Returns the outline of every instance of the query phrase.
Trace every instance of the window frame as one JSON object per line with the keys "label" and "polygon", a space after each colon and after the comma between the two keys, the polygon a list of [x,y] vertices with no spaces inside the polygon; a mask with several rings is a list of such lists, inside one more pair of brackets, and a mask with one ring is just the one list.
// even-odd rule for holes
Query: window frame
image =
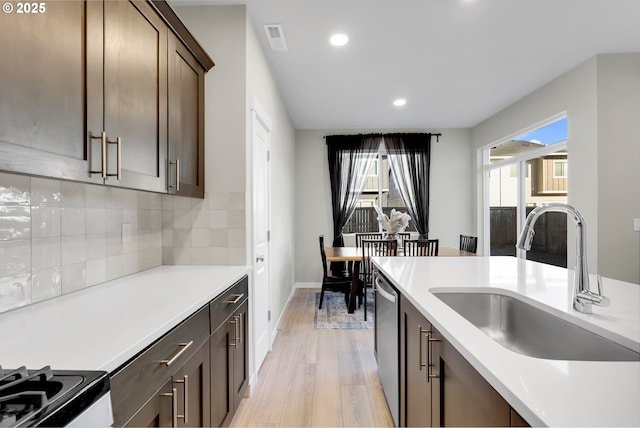
{"label": "window frame", "polygon": [[[480,166],[482,181],[482,210],[483,254],[490,255],[490,179],[489,174],[491,170],[498,169],[516,163],[516,176],[518,181],[517,196],[517,230],[521,230],[526,218],[526,205],[525,201],[526,193],[525,187],[526,183],[527,161],[552,154],[564,149],[569,156],[568,145],[568,139],[554,143],[504,159],[490,163],[490,152],[491,148],[510,141],[519,136],[533,131],[568,117],[566,111],[554,116],[508,136],[479,148],[479,156],[482,161]],[[526,251],[517,248],[516,258],[526,259]]]}

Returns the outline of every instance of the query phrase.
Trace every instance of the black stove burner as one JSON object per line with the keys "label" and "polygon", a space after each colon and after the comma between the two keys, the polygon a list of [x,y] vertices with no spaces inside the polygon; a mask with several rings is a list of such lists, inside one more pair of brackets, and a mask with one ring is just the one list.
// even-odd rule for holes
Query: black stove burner
{"label": "black stove burner", "polygon": [[101,372],[80,372],[58,371],[54,372],[47,366],[37,371],[29,370],[24,367],[14,370],[3,370],[0,366],[0,427],[11,427],[36,426],[42,423],[54,425],[59,419],[61,425],[63,420],[71,421],[75,416],[73,412],[79,412],[86,403],[86,397],[82,395],[87,391],[94,401],[109,390],[108,374]]}

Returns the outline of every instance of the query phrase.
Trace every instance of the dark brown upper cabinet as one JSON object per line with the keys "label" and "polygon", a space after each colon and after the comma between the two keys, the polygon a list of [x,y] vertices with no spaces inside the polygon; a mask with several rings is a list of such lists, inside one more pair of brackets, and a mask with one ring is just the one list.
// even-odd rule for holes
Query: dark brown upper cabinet
{"label": "dark brown upper cabinet", "polygon": [[165,1],[121,1],[47,2],[45,13],[28,16],[6,15],[0,27],[3,59],[0,65],[0,170],[159,192],[204,197],[204,74],[214,64]]}
{"label": "dark brown upper cabinet", "polygon": [[[103,178],[90,172],[89,137],[85,120],[87,111],[85,103],[89,100],[102,105],[101,67],[103,50],[95,47],[101,37],[102,19],[102,2],[46,2],[46,13],[25,15],[5,14],[0,25],[1,54],[0,69],[0,164],[0,170],[98,183],[103,182]],[[99,139],[102,127],[95,127]],[[95,56],[100,56],[99,63],[94,62]]]}
{"label": "dark brown upper cabinet", "polygon": [[204,198],[204,80],[205,70],[185,46],[172,33],[169,37],[169,84],[168,88],[169,110],[169,138],[168,191],[172,194]]}

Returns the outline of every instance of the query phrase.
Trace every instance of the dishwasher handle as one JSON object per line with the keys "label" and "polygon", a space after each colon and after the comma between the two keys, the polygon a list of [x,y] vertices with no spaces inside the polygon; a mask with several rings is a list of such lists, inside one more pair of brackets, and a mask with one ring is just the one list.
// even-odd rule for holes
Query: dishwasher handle
{"label": "dishwasher handle", "polygon": [[383,282],[381,283],[378,276],[376,276],[375,280],[376,286],[376,290],[379,295],[389,301],[393,303],[395,303],[397,299],[397,294],[393,291],[388,291],[385,289],[386,283]]}

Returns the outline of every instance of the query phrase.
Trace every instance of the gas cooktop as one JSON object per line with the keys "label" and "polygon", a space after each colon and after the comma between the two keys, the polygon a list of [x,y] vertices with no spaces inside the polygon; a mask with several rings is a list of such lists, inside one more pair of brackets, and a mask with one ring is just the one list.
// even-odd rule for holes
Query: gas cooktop
{"label": "gas cooktop", "polygon": [[54,370],[47,366],[39,370],[29,370],[24,367],[12,370],[4,370],[0,366],[0,427],[55,426],[59,427],[76,425],[93,426],[110,426],[113,421],[109,391],[110,387],[108,373],[99,371],[82,371]]}

